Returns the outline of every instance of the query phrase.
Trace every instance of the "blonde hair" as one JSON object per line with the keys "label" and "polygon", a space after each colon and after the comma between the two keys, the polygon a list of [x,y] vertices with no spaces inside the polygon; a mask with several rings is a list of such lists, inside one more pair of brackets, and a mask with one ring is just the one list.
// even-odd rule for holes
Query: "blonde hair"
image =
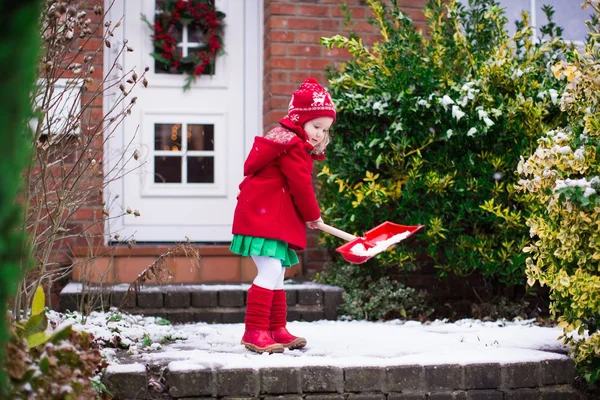
{"label": "blonde hair", "polygon": [[312,149],[311,154],[321,155],[325,152],[326,148],[330,141],[330,136],[328,131],[325,131],[324,134],[323,138],[318,144],[314,146],[313,151]]}

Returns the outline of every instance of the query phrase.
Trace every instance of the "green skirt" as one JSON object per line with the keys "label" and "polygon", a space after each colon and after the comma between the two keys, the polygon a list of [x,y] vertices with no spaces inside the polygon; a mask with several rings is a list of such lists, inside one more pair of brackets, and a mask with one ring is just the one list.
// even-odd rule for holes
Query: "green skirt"
{"label": "green skirt", "polygon": [[279,240],[248,236],[240,235],[234,235],[230,248],[231,252],[244,256],[267,256],[280,259],[283,267],[289,267],[300,262],[295,251],[289,248],[287,243]]}

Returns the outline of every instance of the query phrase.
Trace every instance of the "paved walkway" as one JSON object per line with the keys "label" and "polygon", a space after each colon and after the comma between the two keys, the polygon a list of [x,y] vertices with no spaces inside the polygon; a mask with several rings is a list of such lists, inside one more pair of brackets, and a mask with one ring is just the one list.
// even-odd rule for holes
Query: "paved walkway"
{"label": "paved walkway", "polygon": [[105,378],[109,387],[122,398],[245,397],[293,395],[315,400],[324,396],[331,400],[353,399],[358,400],[431,399],[530,399],[547,398],[574,399],[580,397],[570,386],[573,380],[573,364],[566,355],[566,349],[557,339],[562,330],[534,326],[530,323],[484,323],[477,321],[460,321],[455,324],[406,322],[372,323],[363,322],[320,321],[316,322],[291,322],[288,327],[295,334],[305,336],[309,344],[305,349],[270,355],[250,353],[238,343],[244,329],[242,324],[191,324],[176,326],[177,331],[189,339],[166,345],[158,351],[118,357],[119,361],[128,365],[117,365],[114,360]]}

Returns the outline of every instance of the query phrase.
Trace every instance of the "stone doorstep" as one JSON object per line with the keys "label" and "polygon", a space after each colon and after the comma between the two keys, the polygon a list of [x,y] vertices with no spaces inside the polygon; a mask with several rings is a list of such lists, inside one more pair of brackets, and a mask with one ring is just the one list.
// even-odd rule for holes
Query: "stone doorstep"
{"label": "stone doorstep", "polygon": [[[247,295],[250,285],[224,285],[171,284],[160,286],[152,285],[145,286],[135,295],[130,297],[123,310],[133,314],[140,314],[165,317],[176,323],[194,322],[233,323],[243,322]],[[342,302],[343,288],[306,282],[305,284],[286,284],[285,289],[288,306],[288,321],[312,321],[324,319],[333,320],[338,318],[337,309]],[[83,299],[87,303],[94,301],[94,309],[110,306],[119,307],[130,285],[125,284],[97,287],[84,287],[81,283],[71,282],[60,293],[60,311],[77,310]]]}
{"label": "stone doorstep", "polygon": [[[357,400],[442,399],[504,400],[553,399],[565,400],[582,398],[572,386],[574,375],[573,362],[569,359],[503,364],[498,363],[459,365],[405,365],[381,367],[351,367],[315,366],[249,369],[212,369],[186,362],[171,362],[164,366],[136,364],[109,366],[103,380],[109,390],[119,399],[148,398],[160,395],[153,387],[164,387],[163,397],[168,393],[169,398],[214,397],[261,397],[280,396],[300,398],[304,397],[308,400]],[[535,377],[532,381],[515,377],[522,371]],[[149,381],[158,381],[162,385],[149,385]]]}

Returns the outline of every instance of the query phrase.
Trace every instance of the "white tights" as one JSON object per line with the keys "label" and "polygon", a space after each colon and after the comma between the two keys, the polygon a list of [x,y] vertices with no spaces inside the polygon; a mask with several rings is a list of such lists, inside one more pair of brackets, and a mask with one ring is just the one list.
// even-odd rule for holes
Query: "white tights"
{"label": "white tights", "polygon": [[282,265],[281,260],[272,257],[264,256],[254,256],[253,254],[252,258],[256,265],[259,273],[253,282],[256,285],[269,290],[282,290],[285,272],[285,268]]}

